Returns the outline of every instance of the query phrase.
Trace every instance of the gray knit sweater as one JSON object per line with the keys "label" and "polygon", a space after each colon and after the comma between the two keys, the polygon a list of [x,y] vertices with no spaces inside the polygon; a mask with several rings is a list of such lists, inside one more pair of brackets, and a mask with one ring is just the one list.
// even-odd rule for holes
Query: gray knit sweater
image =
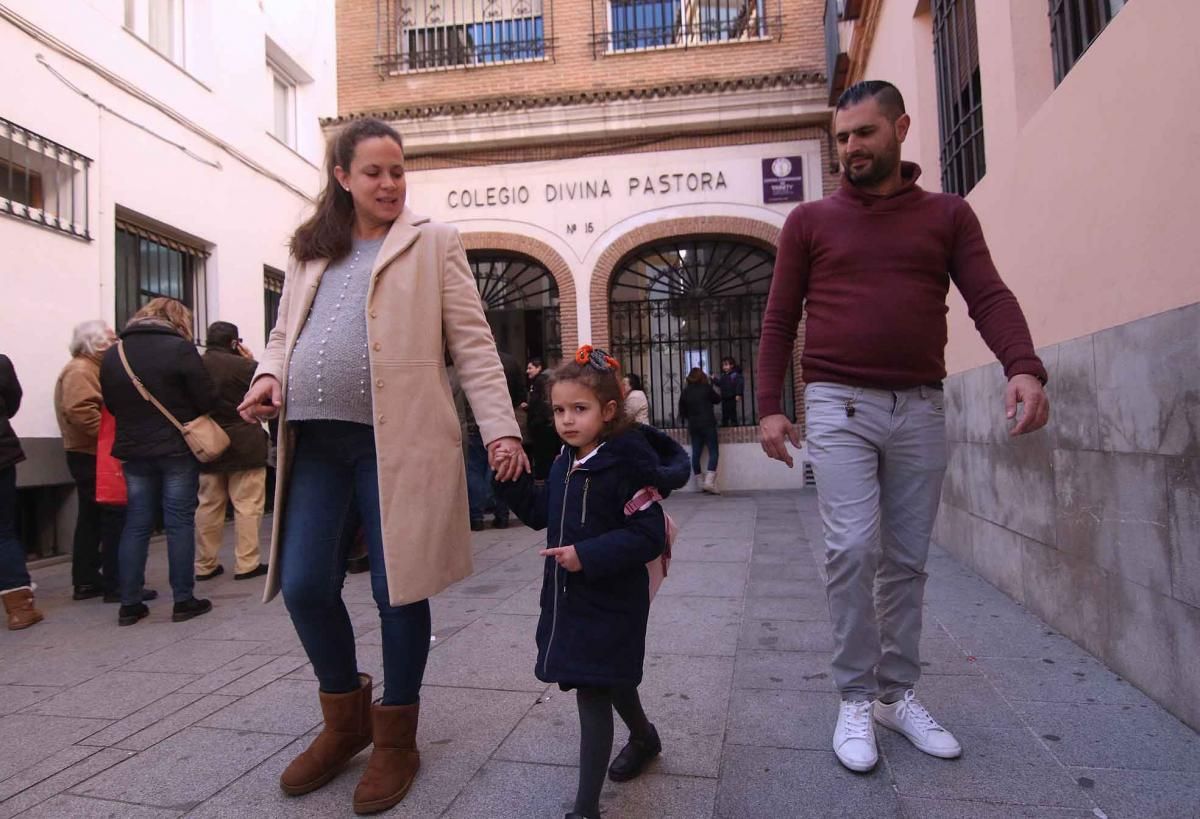
{"label": "gray knit sweater", "polygon": [[373,425],[365,309],[372,268],[383,242],[383,238],[375,240],[354,240],[350,253],[343,259],[329,266],[323,275],[309,315],[293,350],[288,373],[287,416],[290,421],[315,420],[341,420]]}

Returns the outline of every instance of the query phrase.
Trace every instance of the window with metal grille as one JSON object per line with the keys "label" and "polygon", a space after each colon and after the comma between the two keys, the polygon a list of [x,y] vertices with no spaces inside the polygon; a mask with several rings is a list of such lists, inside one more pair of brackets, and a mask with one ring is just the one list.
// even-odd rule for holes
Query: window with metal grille
{"label": "window with metal grille", "polygon": [[[715,237],[687,237],[645,245],[625,256],[614,271],[609,298],[611,353],[620,361],[624,372],[639,374],[650,404],[651,424],[664,428],[677,425],[676,408],[689,370],[697,366],[710,375],[719,374],[722,358],[730,357],[740,364],[745,385],[739,421],[743,425],[757,425],[755,365],[761,332],[761,321],[770,287],[775,258],[772,251],[734,239]],[[794,399],[790,373],[784,390],[785,412],[794,418]]]}
{"label": "window with metal grille", "polygon": [[548,365],[561,359],[562,351],[559,292],[557,283],[548,269],[531,257],[509,252],[481,250],[468,252],[468,257],[487,316],[499,349],[509,353],[524,363],[531,357],[541,357]]}
{"label": "window with metal grille", "polygon": [[545,21],[550,4],[549,0],[377,0],[377,14],[381,35],[386,31],[387,41],[381,43],[379,58],[381,67],[389,71],[423,71],[540,60],[546,58],[548,47]]}
{"label": "window with metal grille", "polygon": [[206,337],[207,313],[205,266],[208,255],[207,251],[165,236],[140,225],[118,218],[116,224],[116,324],[119,329],[145,304],[155,297],[167,297],[179,300],[192,311],[194,336],[198,344]]}
{"label": "window with metal grille", "polygon": [[965,196],[984,175],[986,169],[982,102],[975,6],[975,0],[933,0],[932,10],[941,148],[940,154],[943,191]]}
{"label": "window with metal grille", "polygon": [[0,213],[14,217],[82,239],[90,239],[88,201],[88,173],[91,163],[90,159],[55,142],[0,117]]}
{"label": "window with metal grille", "polygon": [[[767,0],[608,0],[608,29],[594,39],[607,50],[617,52],[750,40],[768,37]],[[772,28],[778,28],[778,15],[772,22]]]}
{"label": "window with metal grille", "polygon": [[1066,75],[1108,24],[1125,4],[1127,0],[1049,0],[1049,11],[1051,31],[1051,39],[1056,85],[1060,84]]}
{"label": "window with metal grille", "polygon": [[285,276],[284,272],[269,266],[264,266],[263,270],[264,286],[264,340],[269,339],[270,334],[277,322]]}

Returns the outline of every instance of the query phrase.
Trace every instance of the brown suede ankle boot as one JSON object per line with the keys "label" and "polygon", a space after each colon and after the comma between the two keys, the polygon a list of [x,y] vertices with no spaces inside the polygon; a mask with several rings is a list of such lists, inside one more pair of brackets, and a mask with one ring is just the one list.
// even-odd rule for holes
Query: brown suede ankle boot
{"label": "brown suede ankle boot", "polygon": [[372,705],[372,712],[374,748],[365,771],[354,793],[353,807],[356,814],[370,814],[389,809],[402,801],[412,784],[420,765],[420,759],[415,742],[419,711],[419,702],[409,705],[396,706]]}
{"label": "brown suede ankle boot", "polygon": [[43,620],[43,615],[35,606],[32,588],[19,588],[1,594],[7,616],[7,625],[9,630],[19,630],[27,628]]}
{"label": "brown suede ankle boot", "polygon": [[324,720],[323,729],[306,750],[293,760],[280,776],[280,786],[285,793],[295,796],[314,791],[329,782],[351,758],[372,743],[370,711],[372,695],[372,680],[369,675],[360,674],[361,687],[356,691],[339,694],[318,692]]}

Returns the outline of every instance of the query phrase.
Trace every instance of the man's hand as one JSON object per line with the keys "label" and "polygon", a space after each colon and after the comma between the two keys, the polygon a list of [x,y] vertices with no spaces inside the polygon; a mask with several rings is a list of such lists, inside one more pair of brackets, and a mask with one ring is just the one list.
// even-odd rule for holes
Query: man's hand
{"label": "man's hand", "polygon": [[1046,425],[1050,415],[1050,404],[1040,381],[1034,376],[1027,374],[1017,374],[1009,380],[1005,393],[1006,417],[1010,421],[1017,417],[1017,409],[1019,404],[1023,406],[1021,417],[1009,432],[1012,437],[1035,431]]}
{"label": "man's hand", "polygon": [[257,423],[277,417],[282,406],[282,392],[279,380],[271,375],[263,375],[254,381],[237,409],[242,419],[249,423]]}
{"label": "man's hand", "polygon": [[768,457],[784,462],[789,468],[793,468],[793,460],[786,446],[788,440],[797,450],[801,446],[795,426],[782,414],[775,414],[762,417],[759,422],[761,443],[762,448]]}
{"label": "man's hand", "polygon": [[583,568],[574,545],[546,549],[539,552],[540,555],[552,557],[558,565],[570,572],[579,572]]}
{"label": "man's hand", "polygon": [[514,437],[507,437],[495,440],[488,445],[489,465],[495,474],[495,479],[500,482],[511,481],[519,477],[522,472],[531,472],[530,464],[519,439]]}

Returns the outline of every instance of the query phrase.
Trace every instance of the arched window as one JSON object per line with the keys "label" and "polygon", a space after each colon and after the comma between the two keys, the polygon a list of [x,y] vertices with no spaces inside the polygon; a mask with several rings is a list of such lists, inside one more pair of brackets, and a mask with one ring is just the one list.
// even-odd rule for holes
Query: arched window
{"label": "arched window", "polygon": [[468,252],[468,257],[490,325],[496,338],[498,348],[515,356],[523,364],[532,356],[542,357],[548,363],[562,358],[558,284],[545,266],[530,257],[506,251],[479,250]]}
{"label": "arched window", "polygon": [[[772,251],[738,239],[717,237],[682,237],[646,244],[626,255],[615,268],[610,287],[610,336],[614,354],[625,371],[640,375],[650,403],[652,424],[662,427],[678,426],[677,403],[690,368],[698,367],[711,376],[720,375],[722,358],[730,357],[740,365],[744,382],[742,400],[733,418],[723,418],[724,407],[717,407],[718,422],[757,425],[754,367],[775,258]],[[790,374],[784,392],[787,414],[794,416]]]}

